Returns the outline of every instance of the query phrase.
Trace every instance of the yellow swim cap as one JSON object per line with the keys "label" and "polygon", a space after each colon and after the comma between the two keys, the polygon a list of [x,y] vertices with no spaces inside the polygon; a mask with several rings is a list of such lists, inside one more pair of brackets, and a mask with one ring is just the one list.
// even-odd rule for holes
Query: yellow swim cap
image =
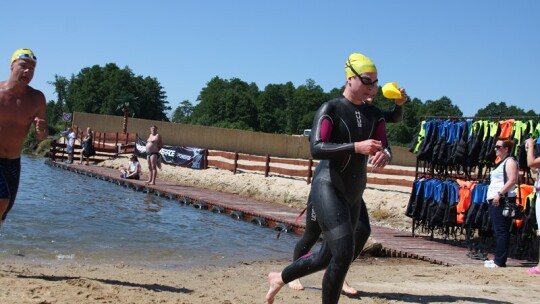
{"label": "yellow swim cap", "polygon": [[11,58],[11,63],[12,63],[18,59],[24,59],[31,60],[37,62],[37,58],[34,54],[33,51],[27,48],[23,48],[16,50],[13,54]]}
{"label": "yellow swim cap", "polygon": [[366,56],[359,53],[352,53],[349,57],[345,65],[346,78],[354,77],[363,73],[370,72],[377,72],[376,66],[371,60],[371,59]]}

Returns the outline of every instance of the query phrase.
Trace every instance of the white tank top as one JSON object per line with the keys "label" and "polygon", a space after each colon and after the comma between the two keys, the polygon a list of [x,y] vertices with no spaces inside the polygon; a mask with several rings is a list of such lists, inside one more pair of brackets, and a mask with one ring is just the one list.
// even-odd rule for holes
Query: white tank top
{"label": "white tank top", "polygon": [[[487,199],[489,200],[494,199],[497,195],[497,193],[501,190],[505,183],[504,178],[504,168],[508,159],[507,157],[501,164],[491,171],[490,178],[490,182],[487,193]],[[515,190],[516,186],[515,185],[505,194],[509,197],[515,197],[516,195]]]}

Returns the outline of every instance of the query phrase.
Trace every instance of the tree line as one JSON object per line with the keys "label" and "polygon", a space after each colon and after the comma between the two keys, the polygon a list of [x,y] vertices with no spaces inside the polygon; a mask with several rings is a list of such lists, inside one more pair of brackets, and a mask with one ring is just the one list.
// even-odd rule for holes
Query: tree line
{"label": "tree line", "polygon": [[[136,75],[127,66],[121,70],[115,63],[109,63],[102,67],[98,65],[81,69],[79,73],[68,78],[56,75],[50,84],[54,86],[58,98],[47,103],[47,111],[50,125],[55,129],[62,130],[62,112],[81,112],[112,115],[127,115],[144,119],[227,128],[231,128],[278,134],[301,134],[303,130],[311,128],[314,113],[322,103],[338,96],[342,93],[343,87],[333,89],[326,93],[313,79],[307,79],[305,83],[296,87],[290,82],[283,84],[269,84],[262,90],[254,83],[248,83],[238,78],[224,79],[217,76],[210,79],[206,86],[202,88],[195,103],[184,99],[168,118],[167,113],[172,110],[167,100],[166,92],[157,79],[152,77]],[[425,101],[412,97],[405,104],[403,122],[387,125],[389,141],[395,145],[408,145],[418,130],[421,121],[426,117],[463,117],[462,111],[447,97],[443,96],[439,99]],[[526,111],[515,106],[507,106],[504,101],[490,103],[484,108],[478,110],[474,116],[483,117],[503,117],[538,116],[533,110]],[[377,106],[384,110],[391,110],[394,104],[393,100],[386,99],[379,88],[375,101]]]}

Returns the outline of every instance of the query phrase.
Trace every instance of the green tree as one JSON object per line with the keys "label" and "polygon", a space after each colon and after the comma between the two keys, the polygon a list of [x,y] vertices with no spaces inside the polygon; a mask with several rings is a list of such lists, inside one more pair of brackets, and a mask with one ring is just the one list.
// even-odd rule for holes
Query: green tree
{"label": "green tree", "polygon": [[198,97],[198,103],[193,110],[191,122],[195,124],[202,125],[211,126],[221,121],[225,120],[225,116],[224,97],[221,92],[222,92],[226,89],[227,85],[226,81],[216,76],[207,83],[207,86],[202,89]]}
{"label": "green tree", "polygon": [[311,128],[315,111],[319,108],[321,104],[325,102],[327,97],[322,88],[309,78],[305,84],[298,87],[295,91],[292,99],[287,108],[286,115],[287,119],[286,128],[286,132],[290,134],[301,134],[303,129]]}
{"label": "green tree", "polygon": [[54,85],[60,101],[64,102],[64,111],[71,112],[75,111],[111,115],[124,115],[124,108],[128,102],[129,114],[133,117],[148,119],[169,121],[166,114],[171,108],[167,104],[165,92],[156,78],[137,76],[127,67],[120,69],[115,63],[109,63],[102,67],[96,65],[84,68],[76,75],[72,75],[69,81],[59,75],[55,77]]}
{"label": "green tree", "polygon": [[238,128],[252,130],[258,129],[256,101],[259,92],[257,86],[253,83],[249,84],[237,78],[229,80],[224,80],[216,76],[202,89],[198,99],[200,103],[194,107],[191,121],[196,124],[211,126]]}
{"label": "green tree", "polygon": [[500,102],[498,103],[492,102],[485,107],[480,109],[479,109],[475,115],[475,117],[481,117],[504,118],[513,118],[523,116],[536,116],[536,113],[530,109],[527,113],[524,110],[513,105],[508,107],[505,102]]}
{"label": "green tree", "polygon": [[180,105],[174,110],[171,121],[177,123],[189,123],[194,107],[189,100],[185,100],[180,103]]}
{"label": "green tree", "polygon": [[462,111],[456,106],[452,104],[452,101],[448,97],[444,96],[437,100],[427,100],[424,104],[424,106],[419,109],[420,118],[421,117],[462,117],[463,115]]}
{"label": "green tree", "polygon": [[66,98],[67,94],[67,90],[69,82],[66,78],[55,74],[55,81],[49,81],[48,84],[55,86],[55,91],[57,95],[57,101],[50,100],[47,104],[47,116],[49,125],[56,125],[62,122],[62,116],[65,109]]}
{"label": "green tree", "polygon": [[396,123],[386,124],[387,130],[387,136],[389,141],[392,145],[403,146],[407,146],[412,141],[413,133],[410,129],[404,122]]}
{"label": "green tree", "polygon": [[291,103],[292,101],[295,89],[291,81],[285,84],[270,84],[265,87],[264,91],[260,93],[257,100],[258,124],[258,130],[267,133],[286,133],[286,113],[287,105]]}
{"label": "green tree", "polygon": [[134,88],[135,95],[139,101],[139,111],[136,117],[150,120],[169,121],[167,114],[171,109],[166,100],[167,97],[163,88],[156,78],[138,76],[133,80],[135,89]]}

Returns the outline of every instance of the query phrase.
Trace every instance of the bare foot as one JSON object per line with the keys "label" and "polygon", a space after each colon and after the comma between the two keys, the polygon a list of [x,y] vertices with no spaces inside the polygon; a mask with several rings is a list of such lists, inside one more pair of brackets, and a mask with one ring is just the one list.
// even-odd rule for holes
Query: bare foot
{"label": "bare foot", "polygon": [[294,290],[304,290],[304,286],[302,284],[299,279],[297,279],[289,283],[288,284],[289,288],[293,289]]}
{"label": "bare foot", "polygon": [[358,290],[348,285],[348,284],[345,280],[342,287],[342,289],[343,293],[350,296],[353,296],[358,294]]}
{"label": "bare foot", "polygon": [[274,298],[275,296],[285,284],[282,279],[281,277],[281,273],[279,272],[272,272],[268,274],[268,280],[270,287],[268,293],[267,291],[266,300],[265,304],[271,304],[274,302]]}

